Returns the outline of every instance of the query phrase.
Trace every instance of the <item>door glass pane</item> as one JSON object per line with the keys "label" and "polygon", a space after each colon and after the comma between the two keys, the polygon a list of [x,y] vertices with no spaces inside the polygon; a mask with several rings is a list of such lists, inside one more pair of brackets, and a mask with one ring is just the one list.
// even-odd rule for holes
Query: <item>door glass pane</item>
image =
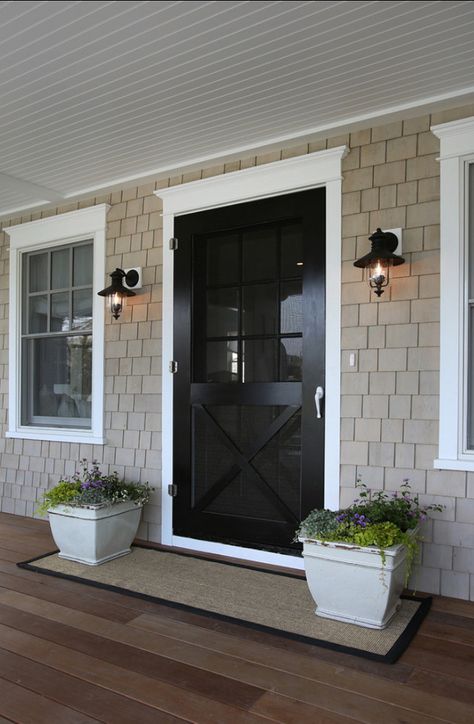
{"label": "door glass pane", "polygon": [[55,332],[58,331],[68,331],[70,323],[69,308],[69,292],[59,292],[51,295],[51,331]]}
{"label": "door glass pane", "polygon": [[29,339],[23,341],[23,353],[25,364],[23,370],[23,424],[29,423],[81,427],[90,426],[91,408],[91,389],[92,336],[83,336]]}
{"label": "door glass pane", "polygon": [[293,277],[302,275],[304,261],[303,256],[302,228],[301,223],[292,223],[282,227],[281,232],[281,277]]}
{"label": "door glass pane", "polygon": [[239,378],[239,368],[238,345],[237,341],[230,341],[226,342],[207,342],[207,370],[206,381],[220,383],[237,382]]}
{"label": "door glass pane", "polygon": [[276,339],[265,340],[247,340],[243,342],[243,382],[270,382],[278,380],[278,343]]}
{"label": "door glass pane", "polygon": [[86,330],[92,328],[92,293],[90,289],[86,289],[73,292],[73,311],[72,328],[77,329]]}
{"label": "door glass pane", "polygon": [[210,289],[207,293],[207,337],[213,337],[234,336],[238,335],[239,315],[239,288]]}
{"label": "door glass pane", "polygon": [[267,226],[243,232],[242,238],[243,246],[243,281],[267,280],[276,278],[278,272],[277,263],[278,240],[276,228]]}
{"label": "door glass pane", "polygon": [[302,327],[303,318],[302,309],[302,281],[296,281],[294,282],[286,282],[281,284],[280,293],[280,329],[281,333],[302,333]]}
{"label": "door glass pane", "polygon": [[48,287],[48,276],[47,272],[48,266],[48,257],[46,252],[42,254],[34,254],[29,257],[29,291],[34,292],[46,290]]}
{"label": "door glass pane", "polygon": [[302,381],[302,337],[296,337],[294,338],[280,338],[280,381]]}
{"label": "door glass pane", "polygon": [[62,249],[51,253],[51,289],[60,289],[69,288],[70,284],[69,275],[69,269],[70,249]]}
{"label": "door glass pane", "polygon": [[39,333],[48,331],[47,327],[48,323],[48,295],[37,295],[29,298],[29,333]]}
{"label": "door glass pane", "polygon": [[214,236],[207,239],[207,281],[208,285],[216,285],[234,283],[240,281],[239,239],[239,235],[235,233],[231,234]]}
{"label": "door glass pane", "polygon": [[93,249],[92,244],[77,246],[73,251],[73,286],[79,286],[92,285],[93,263]]}
{"label": "door glass pane", "polygon": [[242,324],[243,328],[242,332],[246,335],[254,335],[273,334],[277,332],[278,320],[278,302],[277,300],[278,288],[276,284],[263,284],[244,287],[242,291],[242,297],[243,319]]}

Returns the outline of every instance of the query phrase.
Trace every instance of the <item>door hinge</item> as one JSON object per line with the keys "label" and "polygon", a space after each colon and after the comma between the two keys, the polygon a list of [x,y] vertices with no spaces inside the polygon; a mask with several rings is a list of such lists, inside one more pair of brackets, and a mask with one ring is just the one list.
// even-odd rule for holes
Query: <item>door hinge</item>
{"label": "door hinge", "polygon": [[169,362],[169,372],[173,374],[177,373],[178,369],[178,362],[175,360],[173,360]]}
{"label": "door hinge", "polygon": [[169,239],[169,249],[172,251],[176,251],[178,248],[178,239],[174,237],[173,237]]}
{"label": "door hinge", "polygon": [[168,494],[172,497],[176,497],[178,492],[177,485],[175,484],[169,484],[168,487]]}

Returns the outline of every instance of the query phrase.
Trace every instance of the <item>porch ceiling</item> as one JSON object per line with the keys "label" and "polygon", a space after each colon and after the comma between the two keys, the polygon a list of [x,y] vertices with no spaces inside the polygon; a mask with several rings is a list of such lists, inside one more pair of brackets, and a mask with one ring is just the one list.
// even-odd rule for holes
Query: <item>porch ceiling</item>
{"label": "porch ceiling", "polygon": [[210,2],[0,2],[0,215],[88,193],[139,178],[291,138],[313,135],[395,111],[438,101],[465,101],[473,91],[474,43],[474,3],[461,1],[379,2],[243,1]]}

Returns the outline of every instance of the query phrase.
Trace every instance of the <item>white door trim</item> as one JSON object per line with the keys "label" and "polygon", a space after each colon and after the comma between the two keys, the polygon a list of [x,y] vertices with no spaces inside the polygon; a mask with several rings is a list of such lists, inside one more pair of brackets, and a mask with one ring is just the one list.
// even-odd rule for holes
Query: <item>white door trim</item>
{"label": "white door trim", "polygon": [[168,484],[173,482],[173,384],[168,365],[173,358],[173,308],[174,252],[170,251],[168,240],[174,236],[174,217],[185,214],[323,186],[326,188],[326,317],[331,323],[326,325],[325,454],[325,507],[337,509],[339,505],[340,423],[341,240],[341,183],[341,162],[348,150],[345,145],[335,148],[154,191],[155,195],[163,200],[163,328],[162,445],[162,544],[185,547],[196,550],[236,557],[247,560],[302,568],[302,559],[253,549],[195,540],[172,535],[172,499],[168,494]]}

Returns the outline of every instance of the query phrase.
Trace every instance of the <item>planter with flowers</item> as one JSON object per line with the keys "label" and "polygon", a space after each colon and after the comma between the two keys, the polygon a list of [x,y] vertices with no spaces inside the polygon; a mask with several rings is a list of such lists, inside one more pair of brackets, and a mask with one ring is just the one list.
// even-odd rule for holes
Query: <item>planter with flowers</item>
{"label": "planter with flowers", "polygon": [[103,475],[95,462],[88,468],[87,461],[81,460],[82,471],[69,478],[61,479],[56,486],[46,492],[38,509],[39,514],[44,515],[48,512],[52,535],[59,550],[59,557],[90,565],[98,565],[112,559],[129,553],[131,544],[137,533],[142,507],[149,500],[151,489],[147,484],[121,481],[115,471],[109,475]]}
{"label": "planter with flowers", "polygon": [[412,496],[408,481],[404,481],[400,491],[389,495],[382,491],[372,492],[359,481],[359,498],[349,508],[339,511],[313,510],[301,524],[297,532],[298,539],[302,542],[308,586],[317,606],[316,615],[376,629],[385,628],[401,605],[400,596],[407,583],[421,539],[418,526],[434,510],[442,510],[437,504],[421,508],[417,494]]}

